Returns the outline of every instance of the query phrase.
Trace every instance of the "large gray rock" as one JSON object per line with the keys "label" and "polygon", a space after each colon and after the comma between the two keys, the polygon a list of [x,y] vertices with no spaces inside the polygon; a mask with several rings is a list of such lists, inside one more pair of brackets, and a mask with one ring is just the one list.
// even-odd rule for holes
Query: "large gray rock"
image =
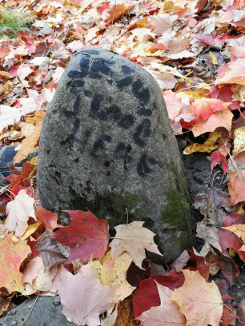
{"label": "large gray rock", "polygon": [[0,326],[20,326],[25,320],[24,326],[76,326],[76,324],[68,322],[62,311],[63,308],[60,301],[60,297],[58,296],[53,297],[41,296],[36,300],[36,296],[32,296],[31,298],[26,300],[20,305],[8,312],[8,314],[0,319]]}
{"label": "large gray rock", "polygon": [[156,241],[167,262],[173,261],[188,245],[191,238],[188,193],[186,189],[184,172],[176,140],[171,130],[162,92],[154,78],[144,69],[125,58],[106,50],[94,48],[80,51],[74,55],[63,74],[56,92],[44,119],[41,133],[38,163],[38,183],[40,199],[45,209],[58,212],[65,209],[76,210],[90,210],[99,218],[104,218],[113,226],[135,220],[144,220],[147,227],[157,234]]}

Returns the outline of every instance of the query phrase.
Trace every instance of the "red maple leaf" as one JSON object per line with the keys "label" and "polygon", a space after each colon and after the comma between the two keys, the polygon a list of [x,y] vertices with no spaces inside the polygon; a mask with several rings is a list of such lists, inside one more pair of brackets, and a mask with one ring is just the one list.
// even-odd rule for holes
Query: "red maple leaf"
{"label": "red maple leaf", "polygon": [[157,288],[156,282],[173,290],[181,286],[184,282],[184,277],[182,273],[178,273],[173,269],[169,275],[155,275],[146,280],[141,281],[138,289],[136,290],[133,297],[133,305],[134,313],[136,318],[140,316],[143,312],[150,309],[151,307],[155,307],[160,305],[160,299]]}
{"label": "red maple leaf", "polygon": [[225,156],[220,153],[221,152],[216,151],[211,154],[212,161],[213,160],[210,167],[211,169],[211,173],[213,169],[220,161],[222,163],[223,171],[223,172],[225,175],[228,169],[228,164],[227,164]]}
{"label": "red maple leaf", "polygon": [[[236,250],[241,260],[245,262],[245,252],[239,250],[242,246],[242,242],[230,231],[226,229],[221,228],[218,232],[220,244],[223,251],[224,250],[228,248],[232,248]],[[223,218],[223,222],[225,227],[227,227],[236,224],[244,224],[245,222],[245,214],[231,214]]]}
{"label": "red maple leaf", "polygon": [[71,222],[69,226],[60,229],[50,236],[52,238],[66,246],[68,246],[71,250],[69,257],[65,264],[69,264],[73,261],[77,259],[82,259],[85,263],[89,261],[91,257],[101,259],[104,255],[107,249],[107,246],[110,235],[108,230],[109,228],[108,223],[104,220],[99,220],[89,211],[86,212],[77,210],[78,211],[71,211],[67,211],[71,218]]}

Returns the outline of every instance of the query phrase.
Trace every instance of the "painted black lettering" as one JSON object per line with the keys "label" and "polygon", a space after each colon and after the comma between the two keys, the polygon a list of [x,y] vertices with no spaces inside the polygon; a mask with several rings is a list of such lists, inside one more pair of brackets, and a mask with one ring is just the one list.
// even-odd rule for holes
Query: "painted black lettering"
{"label": "painted black lettering", "polygon": [[135,96],[136,97],[145,105],[149,102],[150,98],[150,93],[148,88],[143,86],[142,80],[138,79],[132,84],[132,92]]}
{"label": "painted black lettering", "polygon": [[131,114],[125,116],[118,122],[118,126],[124,128],[122,129],[126,129],[126,130],[130,128],[134,123],[135,121],[135,117]]}
{"label": "painted black lettering", "polygon": [[127,86],[131,84],[133,79],[133,78],[129,76],[127,77],[126,77],[116,82],[117,83],[117,87],[119,88]]}
{"label": "painted black lettering", "polygon": [[140,177],[144,178],[148,177],[146,176],[152,172],[152,170],[149,166],[149,162],[152,165],[156,165],[157,163],[157,161],[153,158],[148,158],[146,153],[143,153],[137,165],[137,172]]}
{"label": "painted black lettering", "polygon": [[95,142],[92,149],[90,153],[93,156],[98,157],[97,152],[100,150],[104,150],[105,148],[105,142],[109,142],[110,144],[111,140],[111,136],[110,136],[106,134],[104,136],[96,141]]}
{"label": "painted black lettering", "polygon": [[80,78],[86,77],[88,75],[89,71],[90,59],[89,57],[85,55],[84,57],[83,55],[79,63],[81,72],[80,74]]}
{"label": "painted black lettering", "polygon": [[146,145],[146,141],[149,136],[150,136],[151,132],[151,123],[149,119],[145,118],[142,122],[137,128],[133,136],[135,142],[138,146],[143,147]]}
{"label": "painted black lettering", "polygon": [[152,113],[151,109],[147,109],[143,107],[141,108],[137,111],[137,115],[138,114],[141,116],[151,116],[152,114]]}
{"label": "painted black lettering", "polygon": [[122,68],[123,73],[126,75],[130,75],[136,72],[135,71],[135,70],[131,68],[126,65],[123,65]]}

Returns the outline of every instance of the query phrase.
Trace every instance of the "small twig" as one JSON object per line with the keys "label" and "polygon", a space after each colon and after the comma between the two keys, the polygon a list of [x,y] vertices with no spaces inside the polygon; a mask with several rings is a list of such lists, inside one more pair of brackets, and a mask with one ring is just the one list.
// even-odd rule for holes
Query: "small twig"
{"label": "small twig", "polygon": [[118,237],[110,237],[110,239],[114,239],[125,240],[132,240],[142,242],[149,244],[153,244],[149,242],[144,240],[133,238]]}
{"label": "small twig", "polygon": [[244,245],[245,245],[245,243],[233,232],[229,230],[235,237],[238,241]]}
{"label": "small twig", "polygon": [[229,156],[236,170],[238,171],[238,169],[229,151],[228,150],[226,145],[222,137],[222,141],[225,148],[227,152],[227,153]]}
{"label": "small twig", "polygon": [[211,186],[214,187],[214,185],[213,185],[216,174],[221,173],[221,171],[216,171],[213,177],[213,178]]}
{"label": "small twig", "polygon": [[24,321],[19,325],[22,326],[23,326],[26,321],[27,321],[31,314],[33,309],[34,309],[34,307],[39,297],[38,295],[34,302],[32,307],[28,315]]}

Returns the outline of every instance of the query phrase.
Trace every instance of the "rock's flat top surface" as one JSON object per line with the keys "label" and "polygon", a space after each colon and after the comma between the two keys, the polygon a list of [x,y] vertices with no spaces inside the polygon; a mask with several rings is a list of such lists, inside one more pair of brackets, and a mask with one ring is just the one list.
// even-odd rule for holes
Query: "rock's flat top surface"
{"label": "rock's flat top surface", "polygon": [[[179,231],[188,230],[187,216],[189,208],[185,202],[185,217],[176,217],[179,221],[172,221],[168,207],[176,206],[176,215],[179,215],[183,207],[178,208],[177,204],[186,200],[185,183],[177,143],[172,133],[162,93],[155,79],[144,69],[125,58],[105,50],[94,48],[78,52],[69,63],[61,79],[53,100],[46,114],[41,132],[38,168],[38,181],[41,203],[48,210],[74,209],[91,210],[98,218],[105,218],[113,225],[126,223],[128,213],[129,220],[145,220],[155,233],[162,237],[162,250],[166,245],[166,235],[172,236],[164,231],[174,226]],[[165,221],[164,213],[167,208],[168,214]],[[168,251],[174,250],[170,245]]]}

